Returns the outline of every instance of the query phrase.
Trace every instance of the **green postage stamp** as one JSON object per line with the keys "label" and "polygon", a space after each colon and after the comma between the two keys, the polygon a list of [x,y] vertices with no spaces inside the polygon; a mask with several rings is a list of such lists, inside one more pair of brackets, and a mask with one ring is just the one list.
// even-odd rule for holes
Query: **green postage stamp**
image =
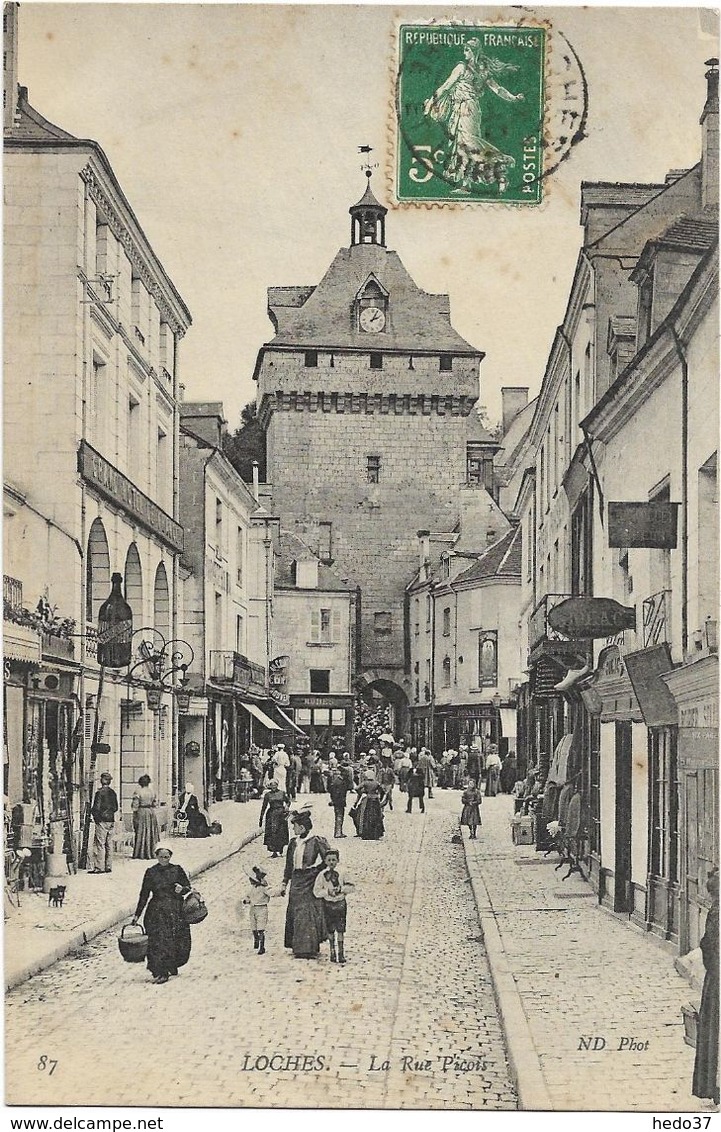
{"label": "green postage stamp", "polygon": [[396,105],[397,126],[396,189],[399,202],[442,202],[467,201],[539,204],[543,196],[544,73],[546,50],[546,28],[533,26],[403,25],[399,29]]}

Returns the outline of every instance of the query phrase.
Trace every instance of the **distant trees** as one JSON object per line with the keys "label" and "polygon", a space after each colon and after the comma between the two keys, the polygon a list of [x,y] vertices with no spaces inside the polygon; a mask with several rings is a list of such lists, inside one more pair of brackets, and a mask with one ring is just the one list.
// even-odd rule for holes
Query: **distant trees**
{"label": "distant trees", "polygon": [[240,424],[237,430],[226,435],[223,446],[224,453],[244,480],[251,484],[253,476],[252,462],[258,461],[260,481],[266,482],[266,442],[265,433],[258,419],[256,401],[244,405],[240,415]]}

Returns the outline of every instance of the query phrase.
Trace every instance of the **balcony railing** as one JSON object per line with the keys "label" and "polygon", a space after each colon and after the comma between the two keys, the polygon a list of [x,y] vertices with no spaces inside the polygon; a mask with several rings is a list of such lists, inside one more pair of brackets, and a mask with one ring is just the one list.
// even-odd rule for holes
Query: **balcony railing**
{"label": "balcony railing", "polygon": [[12,609],[18,609],[22,608],[23,602],[23,586],[22,581],[7,575],[3,575],[3,592],[4,604],[6,604]]}
{"label": "balcony railing", "polygon": [[643,601],[643,647],[647,648],[661,643],[670,641],[671,625],[671,590],[662,590]]}
{"label": "balcony railing", "polygon": [[251,661],[245,656],[234,651],[210,650],[209,678],[217,682],[233,684],[242,687],[259,686],[264,688],[266,684],[266,668]]}
{"label": "balcony railing", "polygon": [[549,612],[572,595],[568,594],[546,594],[536,605],[529,619],[529,639],[528,644],[529,650],[534,648],[538,643],[544,640],[568,640],[566,636],[556,631],[548,625],[547,617]]}

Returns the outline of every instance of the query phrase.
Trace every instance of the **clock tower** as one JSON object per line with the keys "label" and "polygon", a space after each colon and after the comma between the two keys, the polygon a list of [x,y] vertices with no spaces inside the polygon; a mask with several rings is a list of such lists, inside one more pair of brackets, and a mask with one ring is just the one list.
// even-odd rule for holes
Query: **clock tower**
{"label": "clock tower", "polygon": [[395,729],[402,730],[411,682],[404,628],[405,587],[417,571],[417,530],[451,531],[458,519],[460,490],[466,481],[466,449],[471,411],[479,395],[479,368],[484,353],[467,342],[451,327],[449,296],[424,292],[410,277],[396,252],[386,247],[386,208],[375,198],[369,180],[362,198],[350,208],[351,243],[339,251],[318,285],[270,287],[267,307],[276,335],[260,349],[255,369],[259,418],[267,433],[268,481],[272,488],[273,510],[284,528],[299,536],[359,590],[359,688],[376,687],[395,705]]}

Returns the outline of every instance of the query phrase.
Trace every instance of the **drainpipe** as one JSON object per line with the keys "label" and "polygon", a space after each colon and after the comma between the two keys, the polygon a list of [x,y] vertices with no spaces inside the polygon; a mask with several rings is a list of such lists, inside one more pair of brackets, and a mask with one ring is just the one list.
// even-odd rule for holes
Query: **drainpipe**
{"label": "drainpipe", "polygon": [[688,545],[688,363],[686,354],[675,326],[671,323],[670,328],[681,365],[681,417],[682,475],[682,572],[682,605],[681,609],[682,629],[682,654],[686,654],[688,646],[688,560],[689,556]]}
{"label": "drainpipe", "polygon": [[435,674],[435,650],[436,628],[436,610],[435,595],[431,583],[429,587],[429,594],[431,598],[431,660],[430,683],[430,739],[432,752],[435,745],[434,740]]}

